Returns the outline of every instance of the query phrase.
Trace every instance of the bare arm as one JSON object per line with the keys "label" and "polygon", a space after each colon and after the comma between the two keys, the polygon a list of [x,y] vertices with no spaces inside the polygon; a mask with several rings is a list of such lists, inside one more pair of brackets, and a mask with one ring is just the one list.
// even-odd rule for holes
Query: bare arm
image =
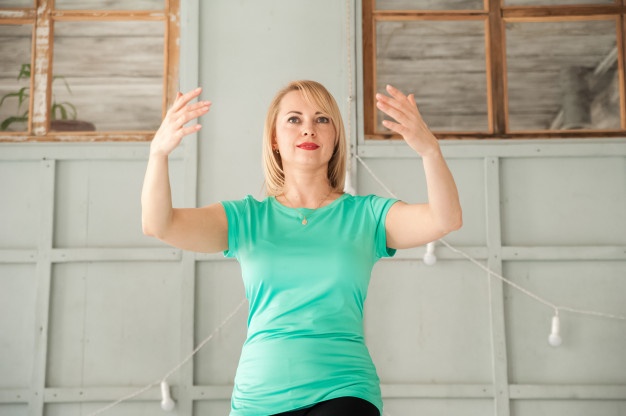
{"label": "bare arm", "polygon": [[228,248],[228,229],[226,216],[222,205],[218,203],[201,208],[191,208],[179,209],[173,208],[169,178],[168,159],[169,155],[180,143],[183,137],[201,129],[199,124],[185,127],[186,123],[208,112],[211,104],[205,101],[190,104],[191,101],[200,95],[201,90],[197,89],[183,95],[179,93],[174,103],[166,115],[150,146],[150,154],[142,191],[142,225],[144,234],[155,237],[167,243],[182,249],[203,252],[218,252]]}
{"label": "bare arm", "polygon": [[407,96],[389,85],[387,89],[390,96],[377,94],[377,105],[380,110],[396,120],[396,122],[386,120],[382,123],[388,128],[402,135],[407,144],[422,157],[425,172],[428,195],[428,202],[421,204],[408,204],[401,202],[394,204],[388,213],[386,218],[387,246],[394,248],[408,248],[422,245],[440,238],[452,231],[459,229],[462,224],[462,213],[457,189],[452,175],[444,159],[436,137],[429,130],[418,111],[413,93]]}

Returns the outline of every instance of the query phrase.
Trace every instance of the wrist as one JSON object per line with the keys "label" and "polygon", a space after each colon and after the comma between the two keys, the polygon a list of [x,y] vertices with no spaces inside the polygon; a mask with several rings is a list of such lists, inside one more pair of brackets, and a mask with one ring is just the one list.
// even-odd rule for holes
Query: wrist
{"label": "wrist", "polygon": [[420,156],[421,158],[426,159],[435,158],[439,158],[443,157],[441,149],[438,143],[436,142],[435,141],[433,145],[426,148],[421,149],[417,152]]}
{"label": "wrist", "polygon": [[151,147],[150,150],[149,154],[149,158],[154,159],[163,159],[167,160],[169,155],[168,153],[160,149],[158,149]]}

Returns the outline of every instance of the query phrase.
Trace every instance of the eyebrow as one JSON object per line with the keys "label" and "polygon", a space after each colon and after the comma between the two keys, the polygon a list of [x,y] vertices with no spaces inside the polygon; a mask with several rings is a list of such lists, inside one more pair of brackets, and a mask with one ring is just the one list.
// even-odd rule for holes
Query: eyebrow
{"label": "eyebrow", "polygon": [[[304,114],[298,111],[293,110],[288,112],[285,114],[290,114],[294,113],[300,115]],[[314,114],[317,115],[322,115],[325,113],[318,111]]]}

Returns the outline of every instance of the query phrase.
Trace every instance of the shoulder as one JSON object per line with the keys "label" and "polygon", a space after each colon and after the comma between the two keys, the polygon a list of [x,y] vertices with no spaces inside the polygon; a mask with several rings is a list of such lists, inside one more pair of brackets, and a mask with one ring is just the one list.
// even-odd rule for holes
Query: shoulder
{"label": "shoulder", "polygon": [[249,212],[253,212],[257,211],[262,210],[271,205],[271,199],[274,197],[267,197],[262,200],[257,200],[254,196],[248,195],[242,199],[236,200],[226,200],[221,202],[225,210],[228,215],[242,215]]}
{"label": "shoulder", "polygon": [[239,207],[237,208],[245,207],[249,207],[260,206],[269,204],[269,201],[271,197],[267,197],[260,201],[251,195],[248,195],[243,198],[235,200],[226,200],[220,201],[222,205],[226,206]]}
{"label": "shoulder", "polygon": [[399,200],[398,199],[381,197],[372,193],[367,195],[350,195],[346,200],[353,204],[355,207],[371,209],[375,211],[384,210],[382,209],[388,208]]}

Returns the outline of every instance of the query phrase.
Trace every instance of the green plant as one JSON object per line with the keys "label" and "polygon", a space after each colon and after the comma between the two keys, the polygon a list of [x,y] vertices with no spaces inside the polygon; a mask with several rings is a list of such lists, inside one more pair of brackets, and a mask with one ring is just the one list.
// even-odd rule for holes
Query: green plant
{"label": "green plant", "polygon": [[[28,108],[22,113],[22,108],[25,102],[28,107],[29,95],[29,86],[24,86],[17,91],[8,93],[0,98],[0,108],[8,98],[17,98],[17,114],[6,118],[0,123],[0,131],[6,131],[13,123],[24,123],[28,121]],[[54,99],[50,108],[51,120],[64,120],[77,118],[77,111],[75,106],[69,102],[62,102],[58,103]],[[25,79],[30,80],[31,76],[31,64],[26,63],[21,65],[17,80]],[[71,88],[63,76],[54,76],[52,81],[62,80],[68,92],[72,94]]]}

